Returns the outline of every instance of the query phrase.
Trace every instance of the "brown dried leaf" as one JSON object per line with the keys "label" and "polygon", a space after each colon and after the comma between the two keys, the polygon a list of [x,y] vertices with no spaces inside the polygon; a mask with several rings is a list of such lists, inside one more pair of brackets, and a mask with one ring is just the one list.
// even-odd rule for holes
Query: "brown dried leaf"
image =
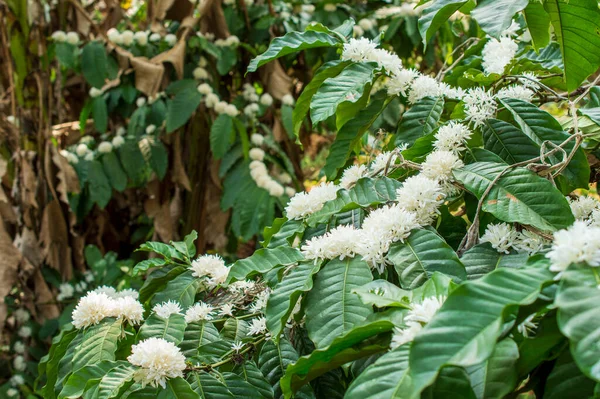
{"label": "brown dried leaf", "polygon": [[181,139],[179,134],[175,134],[173,142],[173,158],[172,181],[175,183],[186,189],[187,191],[191,191],[191,184],[188,176],[186,172],[182,161],[183,155],[181,145]]}
{"label": "brown dried leaf", "polygon": [[163,65],[159,63],[154,63],[143,57],[133,57],[129,59],[135,71],[135,85],[137,89],[149,97],[154,97],[158,92],[161,86],[165,70]]}
{"label": "brown dried leaf", "polygon": [[54,319],[60,317],[60,311],[56,303],[52,292],[39,269],[37,269],[34,276],[36,315],[36,320],[41,323],[48,319]]}
{"label": "brown dried leaf", "polygon": [[275,61],[276,62],[271,62],[259,69],[259,74],[269,93],[275,98],[279,100],[285,95],[290,93],[290,89],[292,82],[292,78],[288,76],[279,62]]}
{"label": "brown dried leaf", "polygon": [[21,198],[24,206],[38,208],[38,204],[36,199],[36,195],[38,184],[38,180],[32,164],[32,160],[35,155],[33,151],[29,152],[21,151],[18,161],[20,168],[20,176],[21,184],[19,185],[21,189]]}
{"label": "brown dried leaf", "polygon": [[48,264],[60,272],[62,278],[69,281],[72,277],[72,273],[73,269],[72,265],[71,250],[69,246],[69,239],[67,225],[58,199],[55,199],[48,204],[44,210],[39,240],[43,250],[43,254],[44,258]]}
{"label": "brown dried leaf", "polygon": [[56,148],[49,143],[52,148],[52,159],[55,165],[58,169],[56,176],[58,178],[59,182],[56,188],[60,196],[60,198],[65,204],[69,205],[68,193],[80,193],[80,186],[77,174],[73,167],[56,149]]}
{"label": "brown dried leaf", "polygon": [[223,11],[220,0],[205,0],[202,4],[200,10],[201,19],[200,22],[200,31],[204,33],[208,32],[212,32],[219,38],[227,38],[230,34],[226,20]]}
{"label": "brown dried leaf", "polygon": [[13,244],[11,238],[5,230],[4,224],[0,220],[0,332],[3,328],[7,315],[7,311],[4,300],[9,293],[17,278],[17,274],[19,266],[22,262],[26,262],[17,248]]}
{"label": "brown dried leaf", "polygon": [[[159,65],[163,63],[168,62],[172,64],[174,68],[179,79],[183,79],[184,63],[185,52],[186,44],[186,38],[182,36],[174,46],[173,48],[168,51],[159,54],[151,59],[150,62],[154,63]],[[136,87],[137,85],[137,69],[136,71]]]}

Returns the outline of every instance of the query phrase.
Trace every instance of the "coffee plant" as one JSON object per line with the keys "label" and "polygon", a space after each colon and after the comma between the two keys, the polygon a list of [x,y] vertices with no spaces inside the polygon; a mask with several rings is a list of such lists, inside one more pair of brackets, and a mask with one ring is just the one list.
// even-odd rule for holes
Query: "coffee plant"
{"label": "coffee plant", "polygon": [[[78,181],[58,191],[78,227],[95,213],[149,187],[146,209],[153,210],[154,223],[134,218],[140,231],[130,260],[91,244],[83,249],[87,266],[68,278],[45,273],[56,289],[61,313],[48,354],[25,350],[33,341],[30,317],[21,305],[24,296],[11,291],[9,325],[18,332],[10,341],[12,378],[0,387],[6,397],[79,398],[351,398],[597,398],[600,391],[600,201],[596,190],[600,152],[600,7],[593,0],[454,0],[371,2],[202,1],[174,23],[166,15],[185,10],[158,2],[131,13],[131,20],[151,14],[147,31],[123,24],[91,33],[84,42],[76,31],[53,31],[48,59],[57,58],[57,75],[78,77],[87,94],[80,110],[78,139],[60,138],[46,152]],[[185,168],[180,156],[190,151],[215,167],[202,169],[222,187],[217,208],[226,213],[227,232],[211,225],[166,239],[164,216],[182,190],[203,194],[212,186],[189,178],[201,165],[192,158]],[[187,227],[185,211],[210,212],[214,208],[191,205],[179,216]],[[227,243],[206,248],[211,234],[221,234]],[[74,10],[94,22],[78,2]],[[250,241],[248,255],[238,250]]]}

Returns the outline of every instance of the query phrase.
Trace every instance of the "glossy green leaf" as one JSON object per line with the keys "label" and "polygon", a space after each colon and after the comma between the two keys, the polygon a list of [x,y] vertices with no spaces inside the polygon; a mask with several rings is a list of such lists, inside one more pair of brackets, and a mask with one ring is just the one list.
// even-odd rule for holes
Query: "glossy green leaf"
{"label": "glossy green leaf", "polygon": [[564,67],[564,74],[568,91],[575,90],[588,76],[597,71],[600,66],[600,33],[597,28],[600,24],[600,11],[596,0],[544,0],[544,7],[549,15],[556,36],[556,40],[560,45],[563,57]]}
{"label": "glossy green leaf", "polygon": [[262,398],[269,399],[273,399],[274,395],[272,386],[265,378],[260,370],[257,366],[252,360],[248,360],[242,364],[234,370],[241,377],[249,384],[253,386],[260,394]]}
{"label": "glossy green leaf", "polygon": [[83,47],[81,58],[81,67],[83,76],[90,85],[96,88],[101,88],[103,87],[108,76],[108,60],[104,44],[98,41],[92,41]]}
{"label": "glossy green leaf", "polygon": [[482,277],[496,269],[502,267],[510,267],[514,268],[524,266],[528,258],[528,254],[510,254],[500,253],[488,243],[483,243],[474,246],[465,252],[460,259],[465,267],[467,274],[467,278],[470,280]]}
{"label": "glossy green leaf", "polygon": [[243,378],[233,373],[229,372],[225,372],[223,375],[227,387],[232,394],[237,398],[259,399],[263,398],[261,392],[254,386],[248,382]]}
{"label": "glossy green leaf", "polygon": [[410,108],[403,116],[396,133],[396,137],[395,141],[396,145],[407,144],[412,145],[418,139],[432,132],[437,126],[444,108],[444,99],[441,95],[440,97],[426,97],[421,99]]}
{"label": "glossy green leaf", "polygon": [[98,161],[94,160],[89,162],[88,167],[90,191],[90,194],[94,202],[102,209],[108,204],[112,196],[112,187],[105,173],[102,164]]}
{"label": "glossy green leaf", "polygon": [[[563,195],[547,180],[534,174],[526,169],[514,168],[502,175],[493,186],[484,200],[482,210],[491,213],[499,219],[506,222],[515,222],[533,226],[544,231],[553,231],[570,226],[574,222],[568,203]],[[480,198],[489,186],[507,166],[503,164],[484,162],[477,162],[453,171],[454,175],[471,193]]]}
{"label": "glossy green leaf", "polygon": [[190,79],[178,81],[176,82],[181,85],[185,84],[185,88],[178,90],[174,97],[167,102],[166,130],[169,134],[184,125],[191,117],[194,112],[199,106],[202,96],[197,90],[198,83],[195,80]]}
{"label": "glossy green leaf", "polygon": [[94,122],[94,126],[96,130],[100,133],[105,133],[107,129],[108,121],[108,112],[106,103],[103,96],[99,96],[92,99],[91,104],[91,110]]}
{"label": "glossy green leaf", "polygon": [[477,399],[485,399],[500,398],[504,397],[513,391],[517,383],[517,371],[515,365],[519,356],[519,352],[517,344],[511,338],[506,338],[496,344],[491,357],[486,361],[467,370]]}
{"label": "glossy green leaf", "polygon": [[412,291],[406,291],[391,283],[385,280],[375,280],[355,289],[353,292],[357,294],[363,303],[370,305],[373,305],[379,308],[388,307],[410,308],[410,300],[412,297]]}
{"label": "glossy green leaf", "polygon": [[540,151],[540,147],[519,129],[505,121],[494,119],[487,119],[482,127],[482,131],[484,144],[484,148],[499,156],[504,161],[509,164],[513,164],[529,160],[539,156]]}
{"label": "glossy green leaf", "polygon": [[426,47],[428,43],[438,29],[449,20],[450,16],[460,9],[464,5],[469,1],[467,0],[436,0],[423,10],[421,16],[418,21],[418,26],[420,34],[422,38],[423,44]]}
{"label": "glossy green leaf", "polygon": [[202,283],[201,279],[192,275],[192,271],[188,270],[168,282],[163,290],[156,293],[152,300],[152,305],[158,304],[170,300],[178,302],[184,310],[185,309],[192,305],[195,301],[195,296]]}
{"label": "glossy green leaf", "polygon": [[164,178],[169,164],[168,159],[168,152],[167,150],[160,140],[155,140],[150,146],[150,156],[149,163],[152,169],[160,180]]}
{"label": "glossy green leaf", "polygon": [[201,396],[193,390],[188,382],[180,377],[167,379],[166,385],[166,389],[160,390],[157,399],[201,399]]}
{"label": "glossy green leaf", "polygon": [[99,385],[97,398],[102,399],[119,398],[121,393],[129,386],[133,384],[133,378],[136,368],[129,364],[122,364],[112,369],[105,375],[101,378]]}
{"label": "glossy green leaf", "polygon": [[489,35],[497,38],[507,29],[509,28],[513,20],[513,16],[527,7],[529,0],[481,0],[471,12],[471,16],[475,19],[483,31]]}
{"label": "glossy green leaf", "polygon": [[581,398],[595,398],[594,391],[597,383],[587,377],[582,373],[573,359],[569,351],[564,351],[557,360],[547,378],[544,390],[544,399]]}
{"label": "glossy green leaf", "polygon": [[210,141],[211,149],[215,158],[218,159],[222,158],[232,145],[235,139],[235,132],[232,117],[224,113],[218,116],[211,126],[210,135]]}
{"label": "glossy green leaf", "polygon": [[122,164],[125,171],[129,177],[134,183],[139,184],[143,181],[145,176],[146,162],[142,153],[141,152],[137,141],[131,140],[126,140],[124,144],[119,147],[117,151]]}
{"label": "glossy green leaf", "polygon": [[298,355],[295,349],[287,339],[281,338],[278,344],[271,340],[265,342],[258,357],[258,367],[264,376],[273,388],[274,398],[279,399],[283,397],[282,389],[279,382],[288,366],[298,360]]}
{"label": "glossy green leaf", "polygon": [[221,380],[209,373],[202,371],[196,371],[198,372],[193,372],[188,375],[187,380],[194,391],[200,395],[204,399],[233,399],[234,395],[229,390],[225,384]]}
{"label": "glossy green leaf", "polygon": [[357,295],[352,291],[373,280],[369,266],[359,257],[342,259],[335,259],[330,261],[318,272],[314,281],[314,288],[306,295],[306,327],[309,335],[317,348],[322,348],[332,343],[336,337],[344,334],[363,321],[372,311],[371,307],[363,304]]}
{"label": "glossy green leaf", "polygon": [[55,391],[58,378],[60,360],[64,357],[71,343],[78,334],[78,330],[76,330],[70,325],[59,333],[60,334],[53,338],[46,362],[40,362],[39,369],[39,375],[45,375],[46,381],[45,385],[41,389],[44,398],[53,399],[57,397]]}
{"label": "glossy green leaf", "polygon": [[103,168],[106,175],[107,176],[111,186],[117,191],[121,192],[124,191],[127,185],[127,175],[123,169],[119,160],[115,152],[108,152],[110,153],[103,154],[101,159]]}
{"label": "glossy green leaf", "polygon": [[303,32],[289,32],[283,36],[275,38],[270,44],[268,49],[262,54],[251,60],[247,70],[250,72],[254,72],[261,66],[280,57],[303,50],[313,48],[334,46],[340,44],[338,39],[326,33],[313,31],[307,31]]}
{"label": "glossy green leaf", "polygon": [[204,345],[207,345],[220,339],[219,332],[213,323],[204,321],[202,322],[195,322],[187,324],[187,325],[183,334],[183,340],[181,341],[180,348],[186,357],[190,357],[197,356],[199,348]]}
{"label": "glossy green leaf", "polygon": [[259,273],[264,273],[279,265],[289,265],[297,262],[303,260],[303,256],[297,249],[289,247],[284,246],[276,248],[266,248],[260,249],[253,253],[250,257],[237,261],[232,265],[228,275],[227,283],[229,284],[235,281],[241,281],[254,274]]}
{"label": "glossy green leaf", "polygon": [[166,320],[154,313],[147,318],[138,331],[137,340],[139,341],[154,337],[161,338],[173,343],[176,345],[180,344],[184,337],[184,332],[186,329],[185,317],[180,314],[171,314]]}
{"label": "glossy green leaf", "polygon": [[440,272],[452,278],[458,283],[466,279],[466,273],[465,268],[454,251],[439,235],[432,231],[424,229],[414,229],[408,238],[403,242],[397,242],[391,245],[387,258],[391,261],[399,277],[400,285],[405,289],[413,289],[420,286],[432,276],[435,271]]}
{"label": "glossy green leaf", "polygon": [[352,63],[345,68],[336,76],[325,80],[314,95],[310,105],[310,117],[313,124],[323,121],[335,114],[341,103],[348,102],[353,103],[358,101],[362,97],[366,87],[373,82],[376,70],[380,67],[374,62],[362,62],[360,63]]}
{"label": "glossy green leaf", "polygon": [[138,263],[137,263],[133,269],[133,276],[136,276],[147,271],[149,269],[156,267],[164,266],[164,265],[168,264],[168,261],[164,259],[158,258],[151,258]]}
{"label": "glossy green leaf", "polygon": [[277,342],[288,319],[301,294],[311,290],[313,286],[313,276],[319,271],[321,264],[310,261],[303,262],[294,267],[290,271],[275,288],[268,299],[265,314],[268,329]]}
{"label": "glossy green leaf", "polygon": [[[413,382],[412,392],[405,397],[415,397],[433,382],[443,367],[450,365],[467,367],[478,364],[486,360],[492,355],[495,343],[501,333],[506,309],[534,303],[544,285],[553,280],[553,275],[545,266],[516,269],[498,269],[480,279],[466,282],[459,286],[450,294],[442,307],[435,316],[416,337],[412,344],[410,356],[410,365]],[[467,313],[469,322],[464,322]]]}
{"label": "glossy green leaf", "polygon": [[77,347],[73,357],[73,369],[76,371],[81,368],[91,364],[95,364],[104,360],[115,360],[115,353],[117,349],[117,345],[122,332],[122,321],[109,318],[102,321],[98,324],[92,326],[85,330],[81,344]]}
{"label": "glossy green leaf", "polygon": [[177,265],[170,265],[155,270],[147,277],[139,292],[141,302],[144,303],[153,296],[159,290],[165,286],[170,281],[187,270],[185,267]]}
{"label": "glossy green leaf", "polygon": [[538,51],[548,45],[550,41],[550,18],[548,14],[544,9],[543,2],[530,2],[524,10],[524,15],[526,23],[532,39],[532,44],[535,50]]}
{"label": "glossy green leaf", "polygon": [[59,395],[59,399],[67,398],[72,399],[80,398],[86,389],[86,387],[90,382],[97,383],[112,369],[119,363],[112,361],[103,361],[98,363],[89,365],[78,370],[70,375]]}

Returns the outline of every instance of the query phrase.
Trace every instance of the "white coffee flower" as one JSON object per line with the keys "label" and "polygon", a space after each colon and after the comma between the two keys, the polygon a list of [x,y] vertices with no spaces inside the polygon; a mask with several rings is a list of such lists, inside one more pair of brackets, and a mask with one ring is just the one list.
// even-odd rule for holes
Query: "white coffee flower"
{"label": "white coffee flower", "polygon": [[301,249],[302,253],[306,259],[315,261],[315,263],[323,259],[332,259],[339,258],[342,260],[356,255],[359,248],[356,243],[360,242],[362,232],[350,225],[340,225],[323,235],[318,237],[314,237],[303,245]]}
{"label": "white coffee flower", "polygon": [[149,37],[149,41],[152,42],[157,42],[161,40],[161,35],[158,33],[152,33]]}
{"label": "white coffee flower", "polygon": [[395,163],[397,159],[397,154],[390,152],[383,152],[376,157],[371,163],[369,168],[371,172],[379,173],[383,173],[386,169],[392,168]]}
{"label": "white coffee flower", "polygon": [[114,148],[118,148],[123,145],[125,141],[123,137],[121,136],[116,136],[112,139],[111,143]]}
{"label": "white coffee flower", "polygon": [[205,69],[201,67],[198,67],[193,70],[193,75],[195,79],[201,80],[208,79],[209,77],[208,71]]}
{"label": "white coffee flower", "polygon": [[203,255],[194,260],[191,265],[192,275],[199,278],[205,277],[209,277],[208,285],[215,286],[225,282],[229,272],[229,268],[225,264],[224,260],[219,255]]}
{"label": "white coffee flower", "polygon": [[228,104],[225,109],[225,113],[231,117],[236,117],[239,113],[239,112],[235,105],[233,104]]}
{"label": "white coffee flower", "polygon": [[244,114],[252,118],[259,112],[260,108],[258,104],[254,103],[250,104],[248,104],[244,109]]}
{"label": "white coffee flower", "polygon": [[197,88],[198,92],[205,95],[208,95],[214,92],[211,86],[207,83],[201,83]]}
{"label": "white coffee flower", "polygon": [[514,243],[514,248],[519,252],[528,253],[530,256],[542,250],[546,246],[550,244],[550,241],[534,233],[527,230],[524,230],[519,233],[515,242]]}
{"label": "white coffee flower", "polygon": [[21,326],[17,333],[19,337],[24,338],[28,338],[31,336],[32,332],[32,331],[31,327],[27,326]]}
{"label": "white coffee flower", "polygon": [[68,32],[66,35],[66,42],[72,45],[77,45],[79,42],[79,36],[77,32]]}
{"label": "white coffee flower", "polygon": [[[357,62],[365,61],[370,54],[377,48],[377,43],[372,41],[367,38],[361,38],[357,39],[353,38],[343,45],[342,60],[349,60]],[[359,27],[361,30],[363,29]]]}
{"label": "white coffee flower", "polygon": [[499,74],[503,74],[506,66],[512,61],[518,49],[518,44],[508,37],[503,37],[499,39],[492,38],[487,42],[482,51],[482,56],[483,60],[482,64],[484,71],[488,74],[494,73]]}
{"label": "white coffee flower", "polygon": [[358,25],[364,30],[370,30],[372,29],[374,25],[372,20],[365,18],[362,19],[358,21]]}
{"label": "white coffee flower", "polygon": [[72,298],[75,292],[74,288],[69,282],[60,284],[59,288],[59,292],[57,296],[57,300],[61,301]]}
{"label": "white coffee flower", "polygon": [[286,187],[285,190],[285,195],[289,196],[287,197],[292,197],[296,194],[296,190],[294,188],[290,187]]}
{"label": "white coffee flower", "polygon": [[113,304],[111,299],[106,294],[94,292],[92,291],[80,299],[76,307],[72,312],[73,324],[76,328],[80,329],[97,324],[105,318],[111,316],[113,312]]}
{"label": "white coffee flower", "polygon": [[94,159],[94,153],[92,152],[90,152],[86,154],[84,158],[85,161],[93,161]]}
{"label": "white coffee flower", "polygon": [[514,246],[518,236],[518,232],[510,225],[506,223],[500,223],[498,224],[489,224],[486,228],[486,230],[480,240],[482,242],[489,242],[495,250],[496,249],[500,253],[510,253],[510,249]]}
{"label": "white coffee flower", "polygon": [[81,157],[85,156],[89,151],[89,149],[87,145],[82,143],[83,144],[79,144],[76,148],[76,154]]}
{"label": "white coffee flower", "polygon": [[174,46],[177,41],[177,38],[175,34],[169,33],[171,34],[167,34],[164,39],[166,43],[170,46]]}
{"label": "white coffee flower", "polygon": [[18,308],[20,309],[15,310],[13,314],[13,315],[18,323],[24,323],[30,320],[30,314],[27,310],[23,308]]}
{"label": "white coffee flower", "polygon": [[536,91],[540,89],[539,79],[535,74],[534,72],[525,72],[521,74],[522,78],[518,78],[520,84],[526,88]]}
{"label": "white coffee flower", "polygon": [[535,93],[531,90],[523,86],[519,85],[511,85],[506,87],[505,87],[498,91],[496,97],[501,99],[506,98],[512,98],[521,100],[531,102]]}
{"label": "white coffee flower", "polygon": [[333,3],[328,3],[323,6],[324,11],[329,12],[335,12],[337,9],[337,5]]}
{"label": "white coffee flower", "polygon": [[232,304],[223,304],[221,307],[220,314],[224,316],[229,316],[233,317],[233,313],[234,307]]}
{"label": "white coffee flower", "polygon": [[125,46],[130,46],[133,44],[134,40],[134,32],[133,32],[130,30],[126,30],[121,33],[121,43]]}
{"label": "white coffee flower", "polygon": [[593,211],[600,208],[600,202],[594,198],[590,196],[579,196],[574,200],[569,197],[566,198],[569,202],[571,210],[575,219],[580,220],[584,220],[589,219]]}
{"label": "white coffee flower", "polygon": [[237,353],[239,353],[243,348],[245,344],[243,342],[239,341],[235,341],[231,346],[231,349]]}
{"label": "white coffee flower", "polygon": [[258,317],[260,318],[252,319],[249,330],[249,334],[252,335],[258,335],[263,333],[267,331],[266,323],[266,319],[263,317]]}
{"label": "white coffee flower", "polygon": [[367,175],[367,169],[366,165],[353,165],[345,169],[340,180],[340,186],[347,189],[354,185],[359,179]]}
{"label": "white coffee flower", "polygon": [[106,141],[102,142],[98,145],[98,151],[101,153],[108,153],[112,151],[113,147],[111,143]]}
{"label": "white coffee flower", "polygon": [[273,102],[273,99],[271,95],[267,93],[264,93],[260,98],[260,103],[265,106],[271,106]]}
{"label": "white coffee flower", "polygon": [[264,136],[263,136],[259,134],[255,133],[251,135],[251,141],[253,145],[258,146],[262,146],[264,142]]}
{"label": "white coffee flower", "polygon": [[302,11],[307,13],[310,14],[314,13],[315,9],[315,6],[311,4],[303,4],[301,8],[302,8]]}
{"label": "white coffee flower", "polygon": [[13,349],[15,353],[20,354],[24,354],[26,351],[26,347],[24,343],[20,341],[16,341],[13,346]]}
{"label": "white coffee flower", "polygon": [[407,327],[402,329],[398,327],[394,328],[394,331],[390,345],[390,349],[394,349],[408,342],[412,342],[417,335],[423,328],[421,324],[417,323],[407,323]]}
{"label": "white coffee flower", "polygon": [[404,319],[407,322],[413,322],[422,324],[426,324],[430,322],[433,318],[437,312],[442,306],[446,298],[442,297],[431,296],[426,298],[420,303],[415,303],[411,304],[411,310],[407,314]]}
{"label": "white coffee flower", "polygon": [[222,114],[226,112],[227,106],[230,105],[226,102],[224,101],[220,101],[215,104],[214,109],[218,114]]}
{"label": "white coffee flower", "polygon": [[582,221],[576,221],[572,226],[567,229],[560,230],[552,234],[554,238],[552,248],[546,256],[550,259],[551,263],[550,270],[560,274],[555,277],[559,278],[562,272],[572,263],[581,263],[585,262],[588,266],[595,267],[600,266],[600,228],[588,225]]}
{"label": "white coffee flower", "polygon": [[321,209],[325,202],[335,199],[338,191],[339,187],[329,182],[327,183],[322,183],[314,187],[308,192],[300,192],[290,199],[286,208],[286,213],[289,219],[301,219]]}
{"label": "white coffee flower", "polygon": [[454,152],[450,151],[436,150],[427,155],[426,159],[422,164],[422,174],[428,178],[442,182],[447,182],[453,179],[452,170],[463,167],[464,163],[458,157]]}
{"label": "white coffee flower", "polygon": [[360,37],[364,35],[364,31],[360,26],[356,25],[354,26],[353,27],[353,36],[358,37]]}
{"label": "white coffee flower", "polygon": [[288,93],[289,94],[285,94],[282,98],[281,101],[283,105],[292,106],[295,104],[295,100],[293,96],[292,95]]}
{"label": "white coffee flower", "polygon": [[230,46],[234,46],[232,47],[239,45],[240,41],[238,37],[234,35],[232,35],[225,39],[226,45]]}
{"label": "white coffee flower", "polygon": [[123,126],[119,126],[116,132],[116,133],[118,136],[122,136],[126,134],[126,130]]}
{"label": "white coffee flower", "polygon": [[537,324],[533,322],[533,318],[537,315],[533,314],[529,316],[528,316],[522,323],[517,326],[517,331],[523,335],[525,337],[529,337],[531,332],[532,332],[537,328]]}
{"label": "white coffee flower", "polygon": [[216,107],[217,103],[218,105],[220,100],[219,98],[216,94],[212,93],[210,93],[206,95],[205,99],[205,103],[206,107],[211,108]]}
{"label": "white coffee flower", "polygon": [[135,41],[138,45],[143,47],[147,45],[148,43],[149,32],[143,31],[139,31],[134,34],[134,39]]}
{"label": "white coffee flower", "polygon": [[208,64],[208,60],[204,57],[202,55],[199,59],[198,66],[205,68]]}
{"label": "white coffee flower", "polygon": [[212,313],[214,309],[213,307],[203,302],[199,302],[188,308],[185,314],[185,320],[187,323],[191,323],[200,321],[211,320],[213,319]]}
{"label": "white coffee flower", "polygon": [[135,372],[134,377],[135,381],[141,383],[143,387],[148,384],[155,387],[159,385],[166,389],[166,380],[172,378],[183,377],[183,372],[186,368],[185,357],[177,346],[172,343],[161,338],[154,338],[154,337],[142,341],[136,345],[132,345],[132,354],[126,359],[132,364],[142,368]]}
{"label": "white coffee flower", "polygon": [[9,388],[6,392],[6,393],[9,398],[18,397],[19,395],[19,391],[17,389],[13,388]]}
{"label": "white coffee flower", "polygon": [[386,84],[387,92],[390,96],[401,94],[401,95],[406,96],[414,80],[420,75],[419,72],[413,69],[401,69],[399,72],[393,75],[388,80]]}
{"label": "white coffee flower", "polygon": [[91,292],[100,293],[102,293],[106,295],[110,298],[112,298],[116,297],[116,289],[113,287],[105,285],[98,287]]}
{"label": "white coffee flower", "polygon": [[121,298],[130,297],[136,300],[139,298],[139,293],[135,290],[130,288],[115,292],[115,294],[111,297],[114,299]]}
{"label": "white coffee flower", "polygon": [[26,367],[26,362],[24,357],[20,355],[19,355],[15,357],[13,361],[13,366],[16,371],[21,372],[25,371]]}
{"label": "white coffee flower", "polygon": [[271,196],[278,197],[282,196],[285,192],[284,187],[280,184],[277,182],[273,180],[271,180],[265,187]]}
{"label": "white coffee flower", "polygon": [[148,125],[145,130],[146,134],[151,134],[155,132],[156,130],[156,126],[152,124],[150,125]]}
{"label": "white coffee flower", "polygon": [[112,316],[127,322],[131,325],[135,325],[139,324],[143,321],[143,317],[144,309],[142,304],[137,300],[130,296],[125,296],[113,300],[112,307],[113,305],[113,312]]}
{"label": "white coffee flower", "polygon": [[442,188],[438,182],[420,174],[408,178],[404,181],[402,187],[396,190],[397,197],[396,199],[399,206],[410,212],[415,213],[417,221],[420,225],[428,225],[436,218],[439,213],[438,207],[443,203],[444,194]]}
{"label": "white coffee flower", "polygon": [[65,42],[67,38],[66,32],[59,30],[52,33],[51,38],[56,42]]}
{"label": "white coffee flower", "polygon": [[90,97],[95,98],[103,94],[103,91],[100,89],[93,87],[91,89],[90,87],[89,93]]}
{"label": "white coffee flower", "polygon": [[260,148],[254,147],[256,148],[252,148],[249,152],[249,155],[250,159],[255,160],[262,161],[264,158],[265,154],[264,150],[263,150]]}
{"label": "white coffee flower", "polygon": [[472,133],[465,124],[454,121],[450,121],[448,124],[441,126],[435,134],[435,140],[433,145],[436,150],[445,151],[453,151],[458,152],[464,150],[466,142],[470,139]]}
{"label": "white coffee flower", "polygon": [[408,97],[409,104],[414,104],[421,99],[428,96],[436,97],[442,95],[442,91],[439,82],[435,79],[429,76],[423,75],[419,76],[412,82]]}
{"label": "white coffee flower", "polygon": [[139,97],[138,99],[137,97],[136,103],[137,107],[141,107],[145,105],[146,103],[146,98],[144,97]]}
{"label": "white coffee flower", "polygon": [[465,109],[466,119],[473,123],[475,127],[482,126],[486,120],[493,117],[497,109],[497,105],[494,96],[484,90],[483,88],[478,87],[469,89],[463,100],[465,105]]}
{"label": "white coffee flower", "polygon": [[12,386],[19,386],[25,384],[25,380],[23,376],[20,374],[15,374],[10,378],[10,382]]}

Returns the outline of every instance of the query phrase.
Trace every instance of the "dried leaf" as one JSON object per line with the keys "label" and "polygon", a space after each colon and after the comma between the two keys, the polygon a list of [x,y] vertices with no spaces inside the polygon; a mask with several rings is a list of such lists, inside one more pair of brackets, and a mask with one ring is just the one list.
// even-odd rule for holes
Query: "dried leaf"
{"label": "dried leaf", "polygon": [[227,38],[230,34],[226,20],[223,11],[220,0],[207,0],[202,3],[200,10],[201,19],[200,22],[200,31],[204,33],[208,32],[212,32],[219,38]]}
{"label": "dried leaf", "polygon": [[69,280],[72,278],[72,273],[73,269],[72,265],[71,250],[69,246],[69,239],[67,227],[58,198],[49,203],[44,210],[39,240],[43,250],[43,254],[44,258],[49,265],[59,271],[64,280]]}
{"label": "dried leaf", "polygon": [[35,289],[34,293],[35,297],[36,316],[36,320],[41,323],[48,319],[54,319],[60,317],[60,311],[56,303],[52,292],[39,269],[37,269],[34,275],[34,283]]}
{"label": "dried leaf", "polygon": [[172,181],[175,183],[186,189],[187,191],[191,191],[191,184],[182,162],[183,157],[181,145],[181,139],[179,134],[175,134],[173,142],[173,158]]}
{"label": "dried leaf", "polygon": [[155,96],[158,92],[161,86],[165,70],[164,66],[161,64],[152,62],[143,57],[133,57],[129,59],[135,71],[135,85],[137,89],[149,97]]}
{"label": "dried leaf", "polygon": [[266,87],[268,92],[275,98],[280,100],[285,95],[291,92],[292,77],[288,76],[279,62],[275,61],[267,64],[259,70],[260,76]]}
{"label": "dried leaf", "polygon": [[53,150],[52,159],[55,165],[58,169],[56,176],[58,178],[59,182],[56,189],[60,195],[60,199],[66,204],[69,204],[67,193],[80,193],[80,184],[75,170],[69,162],[58,152],[54,146],[52,146]]}
{"label": "dried leaf", "polygon": [[[150,62],[157,64],[168,62],[172,64],[174,68],[179,79],[183,79],[184,66],[184,62],[186,43],[186,38],[182,35],[174,46],[174,47],[167,51],[159,54],[151,59]],[[137,69],[136,71],[136,87],[137,85]]]}
{"label": "dried leaf", "polygon": [[20,264],[25,261],[22,255],[19,251],[13,244],[11,238],[5,230],[4,224],[0,220],[0,332],[3,328],[7,315],[7,310],[4,301],[14,284],[17,278],[17,272]]}

